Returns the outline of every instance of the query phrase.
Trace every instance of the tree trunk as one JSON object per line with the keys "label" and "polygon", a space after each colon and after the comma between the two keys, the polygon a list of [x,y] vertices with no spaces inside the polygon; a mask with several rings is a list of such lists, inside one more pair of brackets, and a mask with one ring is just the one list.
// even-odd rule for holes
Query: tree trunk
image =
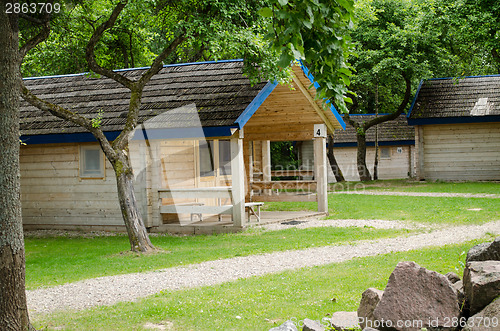
{"label": "tree trunk", "polygon": [[147,252],[155,251],[156,249],[152,244],[150,240],[135,196],[134,185],[134,177],[132,169],[129,163],[129,158],[121,152],[120,159],[112,162],[115,172],[117,184],[118,196],[123,218],[127,231],[132,251]]}
{"label": "tree trunk", "polygon": [[365,131],[361,132],[359,132],[363,129],[359,128],[358,127],[357,134],[357,142],[358,146],[357,153],[357,162],[358,172],[360,179],[360,181],[367,181],[371,180],[371,176],[369,171],[366,165],[366,138]]}
{"label": "tree trunk", "polygon": [[18,51],[19,43],[18,36],[17,17],[5,14],[5,1],[2,1],[2,9],[0,15],[0,60],[0,190],[0,324],[0,330],[26,330],[30,329],[25,290],[25,259],[20,197],[19,142],[19,102],[20,92],[19,87],[20,75],[19,71],[20,59]]}
{"label": "tree trunk", "polygon": [[328,147],[327,156],[332,170],[337,182],[343,182],[346,180],[345,179],[341,170],[337,162],[334,154],[333,145],[334,144],[332,135],[328,135]]}

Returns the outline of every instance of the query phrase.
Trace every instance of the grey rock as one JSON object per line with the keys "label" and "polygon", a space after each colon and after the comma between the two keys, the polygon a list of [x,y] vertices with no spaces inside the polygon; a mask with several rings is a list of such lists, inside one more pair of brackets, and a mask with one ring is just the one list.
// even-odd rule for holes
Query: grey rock
{"label": "grey rock", "polygon": [[487,306],[480,312],[473,316],[468,319],[467,325],[462,331],[480,331],[487,330],[500,331],[500,296]]}
{"label": "grey rock", "polygon": [[[433,271],[428,270],[418,265],[414,262],[400,262],[391,275],[381,300],[375,309],[373,313],[376,320],[385,322],[383,327],[379,329],[388,330],[418,331],[422,328],[436,327],[442,330],[453,330],[456,328],[444,328],[445,319],[460,318],[460,312],[458,304],[457,294],[448,279],[443,275]],[[429,325],[431,321],[439,321],[438,325]]]}
{"label": "grey rock", "polygon": [[357,312],[359,325],[362,329],[366,327],[368,322],[368,326],[372,325],[375,320],[374,315],[373,317],[373,312],[380,301],[383,295],[384,291],[379,290],[374,288],[370,288],[362,293],[362,297]]}
{"label": "grey rock", "polygon": [[453,284],[452,285],[452,286],[455,290],[457,293],[457,297],[459,305],[459,307],[463,314],[464,310],[464,309],[468,309],[468,306],[466,301],[465,294],[463,286],[463,282],[461,280]]}
{"label": "grey rock", "polygon": [[484,243],[477,245],[473,247],[469,250],[466,258],[466,262],[478,261],[482,261],[493,260],[500,261],[500,236],[493,241],[494,242],[488,243]]}
{"label": "grey rock", "polygon": [[269,331],[298,331],[297,327],[291,320],[287,321],[281,325],[280,326],[269,329]]}
{"label": "grey rock", "polygon": [[460,279],[460,278],[456,273],[452,272],[449,272],[445,275],[451,283],[454,284],[462,279]]}
{"label": "grey rock", "polygon": [[500,296],[500,261],[473,261],[466,264],[463,281],[465,294],[470,307],[470,312],[472,316],[483,309],[497,297]]}
{"label": "grey rock", "polygon": [[330,320],[331,326],[333,330],[340,331],[348,330],[359,327],[358,326],[358,316],[356,312],[350,312],[340,311],[332,314],[332,318]]}
{"label": "grey rock", "polygon": [[364,331],[377,331],[379,330],[369,327],[367,327],[362,330]]}
{"label": "grey rock", "polygon": [[323,325],[318,321],[312,320],[307,318],[303,320],[303,326],[302,331],[324,331],[326,330],[324,325]]}

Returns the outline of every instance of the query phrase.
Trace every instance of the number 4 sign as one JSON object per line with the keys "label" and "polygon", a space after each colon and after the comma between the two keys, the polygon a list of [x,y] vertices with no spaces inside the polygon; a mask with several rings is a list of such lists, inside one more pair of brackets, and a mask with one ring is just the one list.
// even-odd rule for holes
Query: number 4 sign
{"label": "number 4 sign", "polygon": [[326,126],[325,124],[314,124],[314,136],[315,138],[319,137],[323,137],[324,139],[327,135],[327,131]]}

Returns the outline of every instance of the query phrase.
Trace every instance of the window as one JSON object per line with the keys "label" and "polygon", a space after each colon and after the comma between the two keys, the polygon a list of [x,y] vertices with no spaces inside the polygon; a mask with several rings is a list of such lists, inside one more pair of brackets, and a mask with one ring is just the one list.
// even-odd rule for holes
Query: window
{"label": "window", "polygon": [[380,150],[380,158],[383,159],[390,159],[391,157],[391,149],[388,147],[382,147]]}
{"label": "window", "polygon": [[208,140],[208,141],[199,141],[199,173],[200,177],[226,176],[231,174],[231,147],[230,140]]}
{"label": "window", "polygon": [[231,145],[229,140],[220,140],[219,143],[219,175],[231,175]]}
{"label": "window", "polygon": [[104,156],[99,146],[80,146],[80,178],[104,178]]}
{"label": "window", "polygon": [[199,169],[201,177],[207,177],[214,176],[214,141],[200,141],[199,146],[199,161],[200,159],[199,165],[200,165]]}

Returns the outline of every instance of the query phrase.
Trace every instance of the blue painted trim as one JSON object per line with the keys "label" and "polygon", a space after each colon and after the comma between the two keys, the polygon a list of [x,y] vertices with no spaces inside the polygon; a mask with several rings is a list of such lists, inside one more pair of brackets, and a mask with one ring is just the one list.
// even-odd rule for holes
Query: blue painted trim
{"label": "blue painted trim", "polygon": [[433,118],[425,118],[417,119],[413,118],[408,118],[408,125],[421,125],[444,124],[454,124],[477,123],[483,123],[496,122],[500,122],[500,115],[494,115],[490,116],[473,116],[455,117]]}
{"label": "blue painted trim", "polygon": [[262,104],[273,91],[279,82],[275,81],[273,82],[268,82],[252,101],[240,115],[234,123],[238,125],[238,129],[242,129],[244,126]]}
{"label": "blue painted trim", "polygon": [[200,127],[178,128],[151,129],[143,130],[142,126],[139,126],[134,136],[133,140],[152,139],[195,138],[225,137],[230,137],[235,129],[239,128],[235,126],[207,127]]}
{"label": "blue painted trim", "polygon": [[[172,64],[163,65],[163,68],[172,67],[178,67],[192,65],[208,64],[221,63],[242,62],[244,59],[230,59],[232,60],[207,61],[186,63]],[[58,78],[73,77],[87,75],[90,73],[88,71],[83,73],[72,74],[56,75],[49,76],[29,77],[23,78],[23,80],[45,79],[52,78]],[[136,68],[129,68],[113,70],[115,72],[124,72],[136,70],[142,70],[151,68],[149,67],[138,67]]]}
{"label": "blue painted trim", "polygon": [[[366,114],[349,114],[349,116],[374,116],[378,114],[373,113],[368,113]],[[391,113],[379,113],[378,116],[381,116],[388,115]]]}
{"label": "blue painted trim", "polygon": [[481,78],[496,77],[500,77],[500,74],[493,74],[491,75],[485,75],[469,76],[451,77],[435,78],[431,78],[426,80],[442,80],[457,79],[474,78]]}
{"label": "blue painted trim", "polygon": [[415,95],[411,104],[410,109],[407,115],[407,118],[410,118],[410,115],[413,109],[415,104],[420,91],[422,86],[424,82],[423,78],[420,82]]}
{"label": "blue painted trim", "polygon": [[[40,144],[63,143],[74,143],[93,142],[97,142],[96,138],[89,132],[83,133],[71,133],[51,134],[29,135],[21,135],[20,140],[28,145]],[[107,139],[111,141],[117,138],[121,131],[111,131],[104,133]]]}
{"label": "blue painted trim", "polygon": [[[326,104],[330,104],[330,109],[332,113],[335,117],[343,129],[344,131],[346,128],[346,124],[343,119],[334,106],[330,101],[331,100],[327,100]],[[314,80],[314,76],[310,73],[309,69],[305,66],[301,60],[298,60],[302,70],[306,76],[314,86],[316,89],[320,87],[320,85]]]}
{"label": "blue painted trim", "polygon": [[[237,126],[209,127],[159,129],[149,129],[144,132],[139,125],[132,140],[153,139],[185,138],[222,137],[228,137],[232,135],[232,129],[237,129]],[[52,134],[30,135],[21,135],[20,140],[28,145],[59,143],[75,143],[98,142],[91,133],[68,133],[66,134]],[[119,131],[104,132],[107,139],[112,141],[118,137],[121,132]]]}
{"label": "blue painted trim", "polygon": [[[379,142],[379,146],[398,146],[415,145],[415,140],[400,140],[398,141],[381,141]],[[357,142],[346,142],[342,143],[334,143],[334,148],[339,147],[357,147]],[[366,146],[370,147],[374,147],[376,143],[372,142],[366,142]]]}

